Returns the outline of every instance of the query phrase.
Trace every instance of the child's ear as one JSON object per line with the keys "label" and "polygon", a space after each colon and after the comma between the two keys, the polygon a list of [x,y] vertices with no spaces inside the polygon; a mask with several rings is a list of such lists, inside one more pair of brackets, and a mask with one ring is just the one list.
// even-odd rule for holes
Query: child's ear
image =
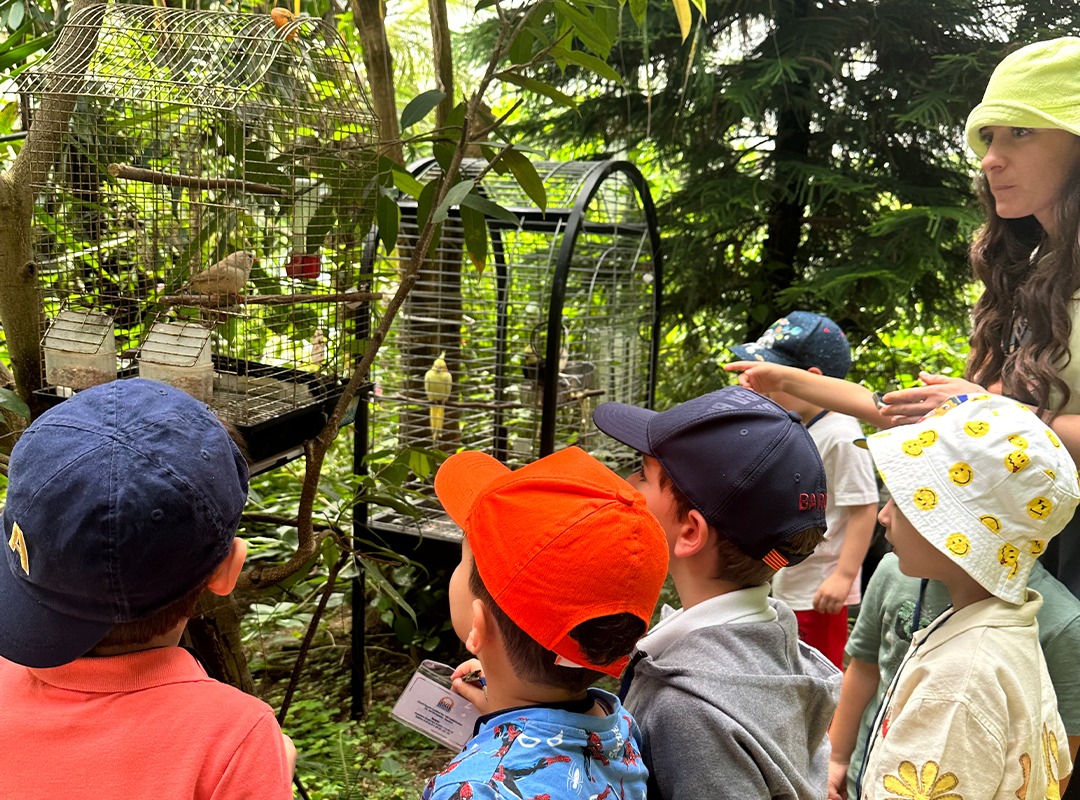
{"label": "child's ear", "polygon": [[481,600],[474,598],[472,602],[472,626],[466,638],[465,647],[472,655],[477,655],[489,640],[493,629],[493,620],[489,610]]}
{"label": "child's ear", "polygon": [[673,545],[673,555],[678,558],[683,558],[694,555],[703,550],[711,540],[711,533],[709,525],[702,515],[695,509],[691,509],[679,524],[679,530]]}
{"label": "child's ear", "polygon": [[215,594],[223,596],[229,594],[234,588],[245,561],[247,550],[247,543],[239,537],[234,537],[230,552],[214,571],[207,585],[208,589]]}
{"label": "child's ear", "polygon": [[806,371],[816,375],[822,375],[823,373],[821,369],[815,366],[808,367]]}

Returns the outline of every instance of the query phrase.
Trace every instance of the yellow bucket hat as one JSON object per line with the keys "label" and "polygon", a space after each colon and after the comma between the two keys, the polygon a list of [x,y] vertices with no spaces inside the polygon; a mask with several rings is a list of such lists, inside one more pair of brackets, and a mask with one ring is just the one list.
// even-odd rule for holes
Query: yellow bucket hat
{"label": "yellow bucket hat", "polygon": [[1075,464],[1058,436],[1026,407],[1008,398],[988,394],[953,399],[919,422],[872,434],[865,440],[879,472],[895,502],[919,534],[997,597],[1012,603],[1024,602],[1029,571],[1050,540],[1069,522],[1080,500],[1080,481]]}
{"label": "yellow bucket hat", "polygon": [[1080,37],[1062,37],[1025,46],[1005,57],[992,73],[981,103],[973,109],[967,120],[965,132],[970,147],[981,159],[988,150],[979,133],[983,127],[995,125],[1017,127],[1062,129],[1080,136]]}

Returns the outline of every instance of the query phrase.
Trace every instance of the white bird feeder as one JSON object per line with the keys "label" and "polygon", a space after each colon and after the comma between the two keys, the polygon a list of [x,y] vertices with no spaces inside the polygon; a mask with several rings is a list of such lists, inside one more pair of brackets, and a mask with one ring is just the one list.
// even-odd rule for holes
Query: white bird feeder
{"label": "white bird feeder", "polygon": [[140,377],[160,381],[185,391],[197,399],[209,403],[213,393],[214,369],[211,356],[210,341],[210,330],[196,323],[164,321],[155,322],[139,350],[138,360]]}
{"label": "white bird feeder", "polygon": [[65,394],[112,381],[117,377],[117,364],[113,319],[104,313],[73,310],[63,310],[57,316],[46,331],[43,341],[47,382]]}

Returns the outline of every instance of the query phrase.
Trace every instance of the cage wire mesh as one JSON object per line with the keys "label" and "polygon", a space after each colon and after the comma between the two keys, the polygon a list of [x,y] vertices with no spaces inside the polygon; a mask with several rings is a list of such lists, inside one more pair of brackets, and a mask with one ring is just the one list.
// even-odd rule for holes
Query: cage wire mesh
{"label": "cage wire mesh", "polygon": [[[377,162],[376,124],[355,65],[339,35],[319,19],[296,17],[282,8],[262,15],[111,4],[90,7],[71,17],[50,54],[21,78],[20,89],[35,114],[67,101],[71,111],[64,135],[30,167],[37,200],[35,256],[48,320],[104,314],[112,320],[116,344],[105,375],[77,371],[45,376],[49,394],[61,396],[101,381],[137,373],[144,358],[161,367],[161,342],[171,334],[196,352],[191,365],[174,353],[156,375],[187,389],[184,367],[203,368],[197,326],[212,354],[210,405],[246,433],[335,399],[365,333],[366,315],[354,295],[360,289],[363,244],[373,216]],[[159,341],[141,353],[156,323]]]}
{"label": "cage wire mesh", "polygon": [[[480,181],[482,194],[515,213],[517,225],[488,218],[488,266],[479,273],[466,256],[460,216],[452,212],[432,257],[426,260],[374,366],[367,445],[371,459],[392,458],[407,447],[483,450],[515,468],[568,445],[579,445],[619,471],[635,466],[636,454],[595,430],[591,413],[598,403],[612,400],[650,407],[654,392],[661,287],[658,231],[648,186],[635,166],[624,161],[535,163],[546,187],[548,208],[542,213],[511,176],[488,172]],[[452,540],[461,536],[434,498],[430,477],[415,479],[418,500],[413,514],[376,506],[369,507],[369,528]],[[374,260],[374,283],[388,297],[418,235],[415,202],[401,201],[402,219],[396,253]],[[445,400],[425,386],[425,377],[439,356],[444,359],[453,386]],[[439,165],[426,161],[412,169],[426,180],[439,175]],[[464,176],[476,179],[487,161],[465,161]]]}

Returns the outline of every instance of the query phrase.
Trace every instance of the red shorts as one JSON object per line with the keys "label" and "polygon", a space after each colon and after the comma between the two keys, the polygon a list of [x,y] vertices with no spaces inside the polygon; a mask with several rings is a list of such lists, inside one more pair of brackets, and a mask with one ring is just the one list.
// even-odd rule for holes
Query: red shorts
{"label": "red shorts", "polygon": [[843,669],[843,656],[848,634],[848,609],[846,605],[836,614],[824,614],[813,610],[795,611],[800,639],[817,649],[839,668]]}

